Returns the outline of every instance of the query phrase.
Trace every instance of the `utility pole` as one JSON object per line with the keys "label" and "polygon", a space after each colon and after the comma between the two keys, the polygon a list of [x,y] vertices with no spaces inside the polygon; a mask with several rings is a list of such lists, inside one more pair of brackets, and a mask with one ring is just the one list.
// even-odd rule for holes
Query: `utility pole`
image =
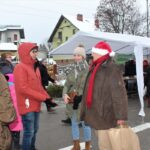
{"label": "utility pole", "polygon": [[146,0],[147,2],[146,1],[147,9],[147,37],[149,37],[149,9],[148,0]]}

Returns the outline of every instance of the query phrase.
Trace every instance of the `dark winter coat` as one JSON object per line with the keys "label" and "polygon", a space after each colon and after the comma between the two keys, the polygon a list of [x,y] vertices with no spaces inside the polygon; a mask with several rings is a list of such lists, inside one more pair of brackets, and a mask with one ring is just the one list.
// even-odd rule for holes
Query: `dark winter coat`
{"label": "dark winter coat", "polygon": [[0,71],[2,74],[6,74],[13,73],[14,67],[12,64],[12,63],[7,60],[1,59],[0,62]]}
{"label": "dark winter coat", "polygon": [[39,68],[41,76],[41,80],[43,87],[48,86],[49,81],[52,81],[50,82],[54,83],[54,79],[51,78],[48,73],[46,66],[41,63],[42,62],[37,61],[34,65],[34,69],[36,70],[36,68]]}
{"label": "dark winter coat", "polygon": [[150,98],[150,66],[146,68],[145,72],[144,83],[147,88],[146,95],[146,97]]}
{"label": "dark winter coat", "polygon": [[127,96],[121,72],[116,64],[110,59],[101,65],[101,66],[97,71],[95,78],[93,90],[93,97],[92,104],[91,108],[87,108],[86,104],[87,86],[88,88],[89,78],[90,76],[92,71],[88,73],[87,79],[85,85],[83,97],[81,107],[81,120],[83,120],[93,128],[98,130],[102,130],[111,128],[116,126],[117,120],[127,120]]}

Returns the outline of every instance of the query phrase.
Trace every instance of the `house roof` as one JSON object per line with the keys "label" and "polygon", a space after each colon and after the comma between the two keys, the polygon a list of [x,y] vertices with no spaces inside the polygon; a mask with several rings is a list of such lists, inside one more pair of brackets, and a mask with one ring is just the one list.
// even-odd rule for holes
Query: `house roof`
{"label": "house roof", "polygon": [[3,32],[9,30],[19,30],[20,34],[21,39],[22,38],[25,38],[24,31],[24,29],[19,25],[0,25],[0,32]]}
{"label": "house roof", "polygon": [[71,16],[65,15],[65,18],[69,21],[76,27],[81,31],[86,31],[84,32],[89,31],[94,31],[95,29],[95,27],[94,22],[93,24],[91,20],[87,20],[87,19],[83,17],[83,21],[80,21],[75,18],[77,17],[73,17]]}
{"label": "house roof", "polygon": [[77,18],[72,16],[66,15],[61,15],[52,33],[48,41],[48,42],[52,42],[52,40],[58,28],[63,20],[66,19],[74,26],[79,30],[82,31],[86,31],[84,32],[89,31],[94,31],[96,29],[93,21],[93,24],[92,21],[88,20],[83,17],[83,21],[81,21],[77,20]]}
{"label": "house roof", "polygon": [[11,50],[16,51],[17,51],[17,45],[16,45],[13,43],[0,43],[0,50],[5,51],[11,51],[9,50],[13,51]]}
{"label": "house roof", "polygon": [[24,29],[19,25],[0,25],[0,31],[4,31],[10,29]]}

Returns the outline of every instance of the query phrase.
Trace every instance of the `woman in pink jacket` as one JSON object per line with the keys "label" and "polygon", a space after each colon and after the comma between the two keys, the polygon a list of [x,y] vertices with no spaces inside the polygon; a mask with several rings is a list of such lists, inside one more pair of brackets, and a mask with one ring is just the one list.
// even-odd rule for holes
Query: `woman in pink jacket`
{"label": "woman in pink jacket", "polygon": [[18,108],[17,104],[16,95],[14,84],[14,75],[12,74],[8,74],[4,75],[6,76],[9,87],[10,93],[14,107],[16,111],[17,116],[15,120],[9,125],[9,127],[12,133],[12,139],[13,137],[12,145],[12,149],[15,150],[19,150],[20,148],[19,142],[20,140],[20,132],[23,128],[21,116],[19,115]]}

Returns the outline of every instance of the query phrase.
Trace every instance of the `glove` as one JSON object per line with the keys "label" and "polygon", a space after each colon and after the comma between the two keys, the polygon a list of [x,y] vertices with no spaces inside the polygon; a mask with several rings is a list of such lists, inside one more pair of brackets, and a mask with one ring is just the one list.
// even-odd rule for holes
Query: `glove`
{"label": "glove", "polygon": [[79,103],[80,103],[82,99],[82,95],[78,96],[76,95],[74,98],[73,104],[73,108],[74,110],[78,109]]}
{"label": "glove", "polygon": [[51,100],[53,99],[49,98],[51,99],[46,99],[46,100],[48,104],[48,106],[53,107],[55,107],[59,105]]}
{"label": "glove", "polygon": [[50,101],[50,105],[51,107],[55,107],[59,105],[58,104],[54,102]]}

